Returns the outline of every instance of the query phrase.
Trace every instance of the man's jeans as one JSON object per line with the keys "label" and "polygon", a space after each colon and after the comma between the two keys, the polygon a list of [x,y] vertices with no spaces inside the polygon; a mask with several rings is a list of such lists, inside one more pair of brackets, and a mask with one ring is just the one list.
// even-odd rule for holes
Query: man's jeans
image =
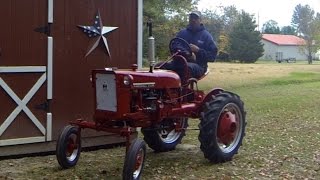
{"label": "man's jeans", "polygon": [[[162,65],[161,69],[165,69],[174,71],[182,78],[186,76],[184,73],[184,64],[182,62],[176,61],[171,61]],[[196,63],[188,62],[187,63],[188,69],[190,73],[191,77],[195,78],[199,78],[205,73],[205,69],[197,64]]]}

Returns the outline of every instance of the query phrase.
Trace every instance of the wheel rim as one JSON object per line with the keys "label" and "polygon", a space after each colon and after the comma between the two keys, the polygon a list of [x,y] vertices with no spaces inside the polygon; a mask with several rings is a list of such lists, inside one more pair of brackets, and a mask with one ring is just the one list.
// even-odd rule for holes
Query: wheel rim
{"label": "wheel rim", "polygon": [[79,148],[77,139],[77,135],[75,134],[71,134],[68,139],[67,141],[66,156],[69,162],[70,161],[74,161],[76,158],[78,154]]}
{"label": "wheel rim", "polygon": [[230,103],[225,106],[220,114],[219,118],[217,134],[216,136],[219,147],[223,152],[228,153],[234,150],[237,146],[240,141],[243,125],[242,115],[238,105],[237,105],[233,103]]}
{"label": "wheel rim", "polygon": [[144,159],[145,151],[141,148],[137,154],[135,164],[135,171],[133,173],[133,177],[134,179],[138,178],[142,170]]}
{"label": "wheel rim", "polygon": [[171,120],[165,121],[163,122],[161,126],[161,130],[158,131],[158,134],[161,140],[165,143],[172,143],[176,141],[181,135],[182,132],[180,131],[176,131],[176,127],[180,128],[184,127],[184,123],[185,123],[184,119],[182,119],[176,123],[178,123],[177,125],[173,120],[169,119]]}

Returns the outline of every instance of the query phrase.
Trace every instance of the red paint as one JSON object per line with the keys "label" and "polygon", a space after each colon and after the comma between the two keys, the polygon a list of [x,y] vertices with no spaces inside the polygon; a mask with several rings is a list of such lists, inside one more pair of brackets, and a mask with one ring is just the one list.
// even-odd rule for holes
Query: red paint
{"label": "red paint", "polygon": [[218,137],[221,142],[226,145],[228,145],[233,141],[235,137],[235,133],[238,125],[236,120],[235,115],[230,112],[225,112],[221,114],[219,122],[218,131],[217,130]]}
{"label": "red paint", "polygon": [[[115,78],[117,102],[116,112],[102,110],[98,110],[94,106],[94,121],[85,121],[77,120],[71,123],[82,128],[87,128],[114,133],[118,134],[127,138],[127,150],[130,144],[129,138],[134,128],[139,127],[149,127],[160,122],[165,118],[179,118],[184,117],[199,118],[204,103],[210,100],[216,95],[220,93],[223,89],[214,89],[206,95],[203,91],[199,91],[196,87],[197,79],[193,79],[185,86],[181,87],[181,82],[180,78],[175,72],[156,69],[152,72],[138,70],[135,64],[132,69],[124,70],[101,69],[92,71],[92,80],[94,91],[94,103],[96,107],[97,101],[95,88],[96,74],[114,74]],[[220,136],[224,142],[228,142],[232,137],[232,132],[230,132],[235,120],[227,117],[230,114],[224,114],[221,120],[220,131]],[[124,84],[125,79],[127,83],[129,78],[130,83]],[[176,59],[185,60],[179,56]],[[182,128],[177,126],[177,131]]]}

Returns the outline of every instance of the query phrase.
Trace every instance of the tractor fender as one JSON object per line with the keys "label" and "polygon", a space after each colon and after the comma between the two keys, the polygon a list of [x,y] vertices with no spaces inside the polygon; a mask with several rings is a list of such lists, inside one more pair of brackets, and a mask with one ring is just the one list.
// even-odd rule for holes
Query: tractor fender
{"label": "tractor fender", "polygon": [[210,93],[207,93],[202,102],[202,104],[204,104],[209,101],[213,99],[212,98],[218,94],[222,93],[224,90],[221,88],[215,88],[213,89],[212,89],[208,92]]}

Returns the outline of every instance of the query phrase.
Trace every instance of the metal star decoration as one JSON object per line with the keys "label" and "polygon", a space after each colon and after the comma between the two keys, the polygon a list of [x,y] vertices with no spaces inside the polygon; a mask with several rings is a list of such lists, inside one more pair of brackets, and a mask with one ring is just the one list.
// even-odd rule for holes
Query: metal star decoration
{"label": "metal star decoration", "polygon": [[88,50],[85,56],[86,57],[95,49],[97,48],[101,41],[102,41],[107,51],[107,55],[110,57],[111,57],[109,48],[107,40],[105,36],[104,35],[108,33],[113,31],[119,27],[111,27],[103,26],[100,14],[100,13],[98,10],[96,17],[95,15],[94,25],[92,26],[86,26],[78,25],[78,27],[82,29],[84,33],[86,33],[89,38],[93,38],[92,39],[89,46],[88,45]]}

